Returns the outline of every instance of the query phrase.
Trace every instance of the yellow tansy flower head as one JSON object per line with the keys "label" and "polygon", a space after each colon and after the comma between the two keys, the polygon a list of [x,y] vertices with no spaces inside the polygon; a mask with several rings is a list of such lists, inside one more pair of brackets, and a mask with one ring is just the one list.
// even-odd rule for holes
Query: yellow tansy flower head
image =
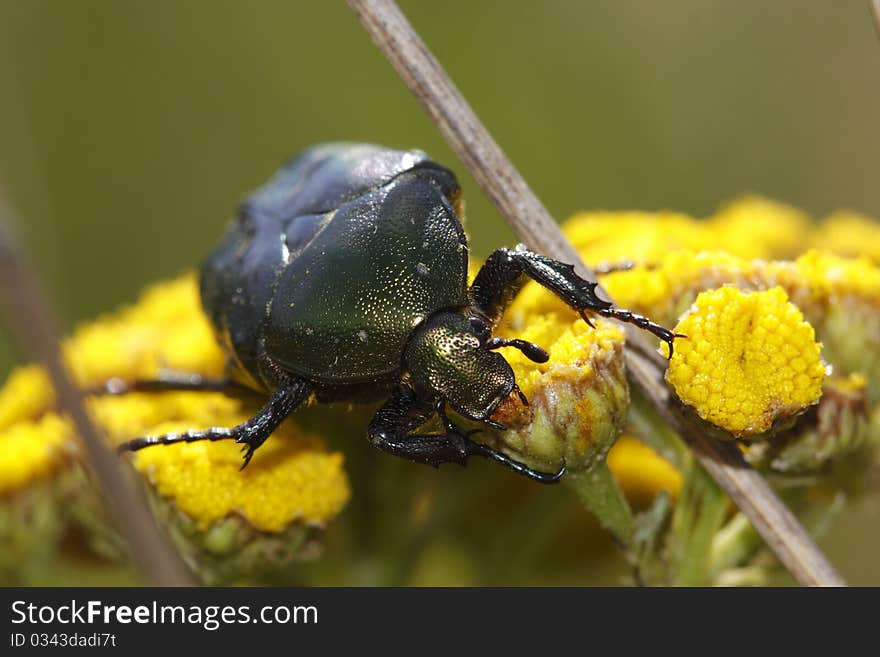
{"label": "yellow tansy flower head", "polygon": [[866,216],[850,211],[837,211],[823,221],[812,237],[812,242],[816,248],[831,251],[840,255],[853,256],[865,256],[869,258],[875,263],[880,264],[880,223]]}
{"label": "yellow tansy flower head", "polygon": [[[859,374],[854,374],[844,377],[828,377],[823,386],[823,395],[818,405],[811,409],[806,422],[798,422],[792,429],[773,436],[769,440],[750,445],[746,455],[752,464],[779,473],[800,476],[829,472],[836,462],[841,462],[845,457],[856,455],[880,440],[880,427],[871,420],[872,409],[868,402],[866,378]],[[842,468],[842,480],[852,491],[859,487],[863,478],[857,475],[860,468],[853,469],[851,464]]]}
{"label": "yellow tansy flower head", "polygon": [[[288,420],[274,433],[243,472],[238,446],[231,442],[181,444],[148,448],[128,457],[149,482],[158,502],[156,509],[164,516],[190,565],[208,581],[231,581],[297,557],[302,541],[311,540],[346,506],[350,492],[341,454],[327,451],[321,440],[298,429],[294,420]],[[64,344],[65,357],[76,381],[84,390],[93,392],[112,377],[130,381],[156,378],[164,370],[221,378],[226,361],[201,310],[195,276],[189,275],[148,289],[136,304],[80,327]],[[10,496],[58,473],[72,471],[80,449],[70,421],[56,412],[51,384],[43,368],[27,366],[14,370],[0,394],[0,495]],[[115,444],[137,437],[216,426],[234,426],[250,417],[264,400],[242,393],[189,392],[131,393],[115,396],[93,394],[87,398],[87,410]]]}
{"label": "yellow tansy flower head", "polygon": [[[202,529],[230,515],[240,515],[253,527],[265,532],[279,532],[293,522],[322,526],[335,517],[348,500],[349,490],[340,453],[327,453],[320,438],[302,432],[291,419],[279,427],[261,448],[247,469],[241,470],[240,446],[231,441],[184,443],[148,447],[131,455],[134,465],[155,487],[156,491],[192,519]],[[122,442],[134,436],[178,432],[211,425],[233,426],[247,420],[257,407],[221,393],[176,392],[172,393],[131,393],[123,396],[92,399],[88,407],[114,442]]]}
{"label": "yellow tansy flower head", "polygon": [[682,475],[673,465],[636,436],[623,434],[608,454],[608,465],[621,487],[630,499],[645,506],[661,491],[666,491],[673,499],[677,498],[682,486]]}
{"label": "yellow tansy flower head", "polygon": [[790,258],[802,251],[804,238],[809,232],[811,221],[807,215],[794,207],[756,195],[747,195],[722,205],[713,217],[703,223],[707,229],[707,238],[704,248],[722,248],[732,254],[745,258]]}
{"label": "yellow tansy flower head", "polygon": [[740,437],[756,436],[769,430],[775,421],[796,415],[819,400],[826,369],[819,357],[821,345],[816,342],[812,326],[804,320],[802,313],[790,302],[784,290],[778,287],[759,292],[746,292],[730,286],[701,293],[674,331],[689,336],[678,342],[667,372],[667,379],[683,402],[693,407],[702,418]]}

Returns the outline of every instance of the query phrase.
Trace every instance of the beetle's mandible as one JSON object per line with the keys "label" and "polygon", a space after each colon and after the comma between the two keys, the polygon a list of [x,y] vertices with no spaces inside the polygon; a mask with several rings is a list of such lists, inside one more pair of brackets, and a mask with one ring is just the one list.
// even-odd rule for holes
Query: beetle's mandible
{"label": "beetle's mandible", "polygon": [[[503,399],[518,390],[512,369],[497,349],[514,346],[535,362],[545,362],[549,356],[541,347],[521,340],[492,337],[493,329],[521,285],[530,277],[553,292],[587,320],[587,311],[635,324],[667,342],[671,355],[675,334],[646,318],[615,307],[595,294],[596,283],[580,278],[570,266],[517,246],[513,251],[501,247],[490,255],[469,288],[467,284],[468,244],[459,218],[461,190],[454,174],[417,150],[399,151],[368,144],[332,143],[315,146],[301,153],[244,202],[224,239],[201,267],[200,288],[203,307],[229,357],[230,379],[271,395],[265,406],[252,418],[238,426],[138,438],[121,445],[121,450],[196,440],[234,440],[244,447],[244,466],[277,426],[312,395],[319,401],[367,401],[386,398],[368,426],[368,437],[376,447],[411,461],[438,466],[449,461],[463,464],[470,455],[488,457],[546,484],[557,481],[565,471],[544,474],[476,442],[447,416],[447,408],[470,420],[504,430],[490,417]],[[217,389],[226,383],[188,377],[139,383],[153,389]],[[437,414],[443,425],[441,434],[420,433],[416,430]]]}

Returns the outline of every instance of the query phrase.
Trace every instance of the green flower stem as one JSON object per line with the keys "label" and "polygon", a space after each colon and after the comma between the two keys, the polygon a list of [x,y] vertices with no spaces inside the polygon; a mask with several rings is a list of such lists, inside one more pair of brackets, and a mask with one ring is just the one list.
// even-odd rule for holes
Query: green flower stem
{"label": "green flower stem", "polygon": [[737,513],[714,537],[710,551],[709,562],[709,567],[713,580],[726,571],[744,566],[751,558],[765,543],[751,525],[747,518],[741,513]]}
{"label": "green flower stem", "polygon": [[768,582],[767,577],[767,569],[759,566],[728,569],[719,575],[712,585],[722,587],[767,586]]}
{"label": "green flower stem", "polygon": [[727,496],[698,463],[690,458],[685,471],[684,486],[673,516],[670,532],[670,542],[672,558],[672,584],[680,586],[704,586],[710,584],[710,554],[714,537],[722,525],[729,503]]}
{"label": "green flower stem", "polygon": [[[718,582],[731,580],[728,574],[734,570],[742,570],[765,544],[758,533],[741,513],[737,513],[714,537],[710,553],[710,567],[711,577]],[[839,492],[821,501],[813,499],[808,505],[804,501],[804,489],[796,488],[782,492],[781,496],[790,507],[800,511],[801,519],[813,538],[817,539],[824,535],[833,520],[843,507],[846,496]]]}
{"label": "green flower stem", "polygon": [[630,428],[636,435],[653,449],[677,468],[681,469],[684,462],[688,457],[689,452],[688,448],[677,434],[670,428],[645,399],[641,392],[635,389],[631,389],[631,404],[629,409],[628,418]]}
{"label": "green flower stem", "polygon": [[602,459],[586,472],[570,472],[562,479],[573,488],[586,508],[596,516],[602,527],[611,532],[619,543],[627,549],[632,545],[635,531],[635,520],[630,508],[606,462]]}

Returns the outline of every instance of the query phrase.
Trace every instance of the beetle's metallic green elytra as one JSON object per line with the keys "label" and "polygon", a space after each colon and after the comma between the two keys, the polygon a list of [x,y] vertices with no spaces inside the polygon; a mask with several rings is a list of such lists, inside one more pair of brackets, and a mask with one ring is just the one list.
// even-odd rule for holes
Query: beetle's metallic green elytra
{"label": "beetle's metallic green elytra", "polygon": [[422,151],[394,151],[370,145],[337,143],[312,147],[284,168],[245,202],[220,247],[206,260],[201,273],[202,302],[222,341],[241,368],[269,391],[278,387],[278,368],[331,388],[368,382],[374,390],[380,380],[392,383],[399,379],[403,349],[417,325],[439,310],[467,305],[467,240],[452,204],[461,193],[453,173],[429,160]]}

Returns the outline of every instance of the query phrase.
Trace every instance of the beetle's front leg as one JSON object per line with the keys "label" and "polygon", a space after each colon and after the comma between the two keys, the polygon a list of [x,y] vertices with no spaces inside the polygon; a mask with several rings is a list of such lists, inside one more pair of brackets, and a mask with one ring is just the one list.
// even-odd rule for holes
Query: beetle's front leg
{"label": "beetle's front leg", "polygon": [[500,319],[506,307],[523,284],[525,277],[531,278],[558,296],[568,305],[580,313],[586,322],[590,322],[585,312],[589,311],[635,325],[650,332],[668,344],[670,359],[672,354],[674,338],[680,336],[645,317],[614,306],[609,302],[598,297],[595,291],[598,284],[582,278],[575,273],[573,266],[527,250],[522,244],[515,249],[500,248],[491,254],[477,275],[470,289],[471,300],[475,308],[494,323]]}
{"label": "beetle's front leg", "polygon": [[[437,467],[444,463],[457,463],[464,466],[468,457],[476,455],[492,459],[524,475],[543,483],[556,483],[564,473],[564,466],[558,473],[544,473],[535,471],[503,454],[473,441],[468,437],[476,431],[467,432],[450,421],[446,415],[442,401],[433,406],[418,399],[414,393],[401,385],[394,392],[391,399],[378,410],[369,425],[369,438],[372,444],[382,450],[408,460]],[[436,412],[443,423],[445,434],[424,434],[410,433],[429,419]]]}

